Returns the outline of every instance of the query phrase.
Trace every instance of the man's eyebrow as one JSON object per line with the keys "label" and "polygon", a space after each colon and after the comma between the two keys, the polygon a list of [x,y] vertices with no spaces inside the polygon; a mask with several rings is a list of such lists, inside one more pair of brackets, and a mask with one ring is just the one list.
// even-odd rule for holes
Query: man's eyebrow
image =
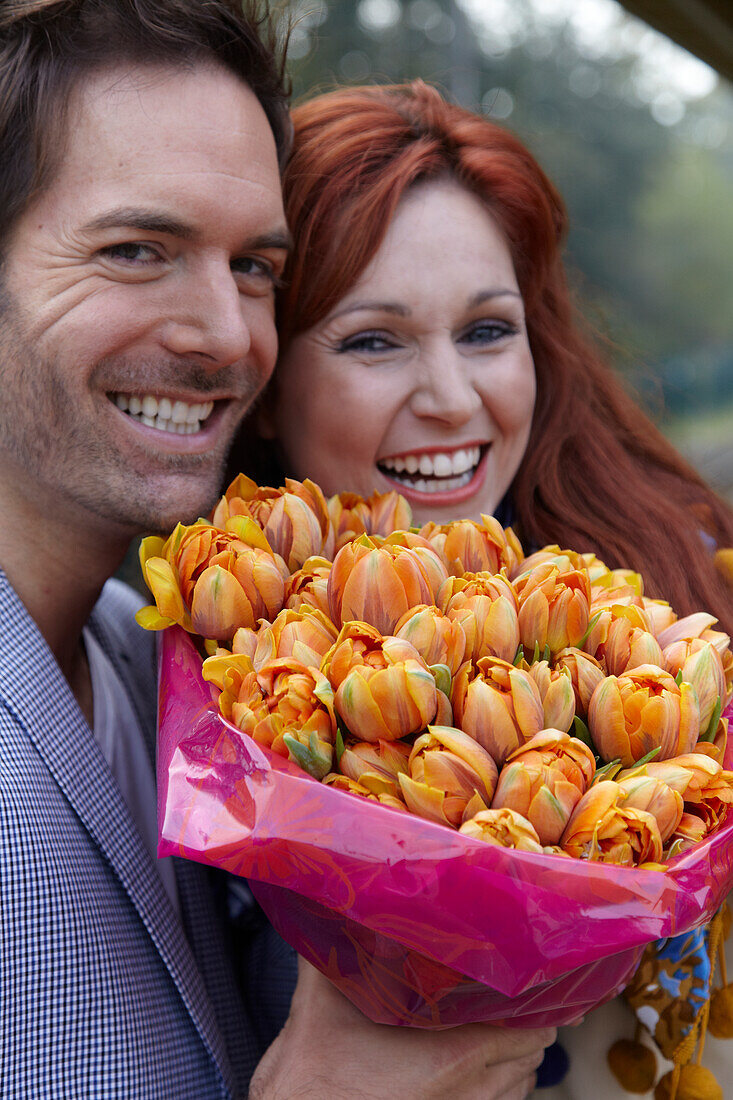
{"label": "man's eyebrow", "polygon": [[[130,228],[145,232],[159,233],[176,237],[183,240],[195,240],[199,235],[194,227],[167,214],[151,209],[126,207],[122,207],[105,212],[82,227],[87,231],[95,231],[118,228]],[[288,251],[292,248],[292,238],[287,229],[283,228],[259,235],[243,243],[242,250],[257,249],[276,249]]]}
{"label": "man's eyebrow", "polygon": [[147,232],[166,234],[189,240],[195,237],[196,233],[192,226],[163,213],[154,210],[141,208],[121,207],[106,212],[93,219],[82,228],[91,231],[118,228],[132,228]]}

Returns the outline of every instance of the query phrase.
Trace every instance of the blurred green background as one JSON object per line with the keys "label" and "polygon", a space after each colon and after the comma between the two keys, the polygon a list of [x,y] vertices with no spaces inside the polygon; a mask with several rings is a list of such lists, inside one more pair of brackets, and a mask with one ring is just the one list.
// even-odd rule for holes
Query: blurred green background
{"label": "blurred green background", "polygon": [[289,56],[296,101],[338,83],[369,83],[422,77],[439,85],[451,98],[508,126],[525,141],[563,193],[571,218],[566,261],[580,308],[607,345],[612,363],[663,430],[717,488],[733,501],[733,88],[710,68],[629,14],[614,0],[297,0]]}

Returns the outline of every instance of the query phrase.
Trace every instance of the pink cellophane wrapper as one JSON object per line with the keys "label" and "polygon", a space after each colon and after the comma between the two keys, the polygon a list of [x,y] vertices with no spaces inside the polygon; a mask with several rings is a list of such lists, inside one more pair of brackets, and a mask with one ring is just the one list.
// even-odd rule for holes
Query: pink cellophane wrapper
{"label": "pink cellophane wrapper", "polygon": [[327,787],[241,733],[219,715],[215,691],[201,676],[201,659],[189,637],[176,626],[164,632],[160,645],[158,778],[160,855],[180,855],[244,876],[276,930],[371,1019],[381,1023],[433,1028],[485,1021],[525,1027],[567,1024],[622,990],[648,941],[685,932],[710,920],[733,884],[733,822],[671,863],[665,871],[642,870],[503,849],[467,838],[448,828]]}

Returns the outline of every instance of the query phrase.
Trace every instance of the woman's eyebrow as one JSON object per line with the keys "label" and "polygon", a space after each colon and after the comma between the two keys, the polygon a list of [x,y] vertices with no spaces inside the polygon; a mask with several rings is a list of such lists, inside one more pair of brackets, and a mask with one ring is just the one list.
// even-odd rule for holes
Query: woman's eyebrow
{"label": "woman's eyebrow", "polygon": [[333,313],[328,320],[332,320],[344,314],[359,311],[366,311],[385,312],[404,317],[409,316],[412,312],[409,307],[401,303],[385,301],[358,301],[349,304]]}
{"label": "woman's eyebrow", "polygon": [[470,299],[469,303],[469,308],[473,308],[488,300],[498,297],[509,296],[515,297],[521,299],[522,297],[520,291],[507,287],[505,288],[496,288],[481,290]]}

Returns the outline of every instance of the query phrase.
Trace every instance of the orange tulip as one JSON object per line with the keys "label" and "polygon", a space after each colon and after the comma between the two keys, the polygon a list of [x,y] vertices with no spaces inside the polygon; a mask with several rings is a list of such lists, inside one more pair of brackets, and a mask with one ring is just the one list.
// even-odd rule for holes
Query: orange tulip
{"label": "orange tulip", "polygon": [[663,844],[674,833],[680,822],[684,808],[682,796],[664,781],[651,775],[628,775],[625,779],[620,775],[615,779],[624,792],[619,805],[646,811],[656,819]]}
{"label": "orange tulip", "polygon": [[468,573],[461,577],[449,577],[440,588],[438,595],[438,606],[443,609],[448,618],[460,624],[466,637],[466,656],[474,661],[487,656],[496,656],[511,663],[514,659],[519,645],[519,626],[516,595],[509,581],[502,575],[491,575],[487,573]]}
{"label": "orange tulip", "polygon": [[[308,668],[291,658],[282,658],[270,662],[257,671],[246,666],[247,657],[240,657],[222,677],[220,667],[213,665],[217,658],[210,659],[215,673],[220,676],[223,687],[218,704],[223,715],[244,732],[282,756],[288,756],[316,778],[321,779],[331,770],[336,729],[333,691],[326,678],[315,668]],[[214,675],[206,672],[208,662],[204,663],[204,675],[214,681]]]}
{"label": "orange tulip", "polygon": [[466,648],[466,636],[461,626],[440,612],[437,607],[422,603],[407,611],[396,624],[394,634],[409,641],[415,648],[428,666],[445,665],[453,676],[463,662]]}
{"label": "orange tulip", "polygon": [[694,686],[682,683],[679,687],[670,674],[655,666],[647,665],[635,669],[619,677],[609,676],[595,690],[589,708],[588,723],[596,750],[606,762],[619,758],[624,767],[629,767],[653,750],[658,749],[657,759],[662,760],[691,751],[698,739],[699,729],[699,707]]}
{"label": "orange tulip", "polygon": [[298,611],[304,606],[311,606],[321,611],[324,615],[329,616],[329,609],[327,589],[331,568],[331,562],[321,556],[315,556],[306,560],[301,568],[292,574],[285,584],[284,595],[284,606]]}
{"label": "orange tulip", "polygon": [[394,741],[424,729],[435,716],[438,703],[435,679],[412,645],[402,638],[382,637],[377,630],[365,623],[350,622],[343,627],[334,646],[323,662],[322,668],[336,692],[335,708],[351,734],[358,739],[375,743],[380,739]]}
{"label": "orange tulip", "polygon": [[431,523],[424,526],[420,531],[439,552],[453,575],[460,576],[467,572],[497,574],[504,566],[510,573],[524,557],[519,541],[511,528],[503,529],[498,521],[493,517],[481,514],[481,524],[471,520],[460,520],[441,526]]}
{"label": "orange tulip", "polygon": [[409,774],[400,774],[398,778],[403,798],[410,811],[430,820],[456,827],[468,816],[472,816],[480,810],[489,808],[497,779],[497,768],[491,756],[472,738],[459,729],[431,725],[427,732],[416,739],[409,760]]}
{"label": "orange tulip", "polygon": [[376,793],[360,783],[346,776],[336,773],[331,773],[324,778],[323,783],[353,796],[361,797],[403,812],[408,812],[407,808],[401,799],[387,792],[380,792]]}
{"label": "orange tulip", "polygon": [[672,858],[693,847],[707,836],[707,825],[701,818],[692,813],[683,812],[679,825],[669,840],[667,856]]}
{"label": "orange tulip", "polygon": [[596,650],[595,656],[603,661],[609,674],[618,676],[642,665],[652,665],[663,666],[662,650],[653,634],[648,630],[648,621],[642,610],[636,607],[623,607],[606,612],[610,617],[607,637],[603,645]]}
{"label": "orange tulip", "polygon": [[288,478],[283,488],[259,487],[250,479],[241,473],[229,487],[213,513],[212,523],[223,528],[231,518],[240,515],[252,518],[262,529],[272,549],[282,556],[291,572],[297,569],[310,557],[316,555],[330,556],[333,550],[333,535],[326,502],[320,487],[308,480],[302,483]]}
{"label": "orange tulip", "polygon": [[[291,657],[304,665],[319,668],[323,659],[335,642],[338,632],[329,619],[315,608],[304,606],[301,611],[285,609],[270,623],[263,621],[256,636],[256,646],[252,658],[254,667],[259,670],[265,663],[280,658]],[[243,641],[235,639],[241,647]]]}
{"label": "orange tulip", "polygon": [[374,794],[389,793],[399,798],[400,792],[398,778],[400,774],[407,774],[411,747],[402,742],[380,740],[375,743],[367,742],[348,742],[338,761],[338,769],[341,774],[362,785]]}
{"label": "orange tulip", "polygon": [[595,689],[605,677],[605,673],[598,660],[581,650],[572,647],[561,650],[557,655],[554,662],[554,669],[565,669],[570,675],[576,702],[576,712],[583,718],[587,717],[590,700]]}
{"label": "orange tulip", "polygon": [[175,622],[205,638],[229,641],[239,627],[254,627],[260,618],[273,618],[282,607],[284,596],[283,566],[271,552],[249,545],[233,534],[227,533],[201,521],[189,527],[178,526],[166,543],[156,538],[143,540],[140,553],[144,575],[156,601],[156,608],[143,608],[136,618],[147,629],[161,629]]}
{"label": "orange tulip", "polygon": [[[644,765],[638,771],[663,782],[680,794],[688,811],[693,807],[705,807],[720,818],[724,816],[726,809],[733,801],[733,772],[724,770],[720,763],[705,754],[694,752],[680,755],[673,759],[659,762],[651,761]],[[637,771],[632,771],[631,776],[636,775]]]}
{"label": "orange tulip", "polygon": [[412,510],[406,499],[395,491],[384,493],[374,492],[366,501],[370,517],[369,534],[375,535],[388,536],[395,532],[408,531],[412,524]]}
{"label": "orange tulip", "polygon": [[626,794],[618,782],[604,781],[591,787],[579,801],[561,838],[560,846],[573,857],[628,866],[651,861],[660,862],[662,855],[662,841],[656,819],[652,814],[623,804]]}
{"label": "orange tulip", "polygon": [[590,609],[590,583],[585,569],[573,569],[563,572],[549,561],[516,577],[512,583],[518,595],[520,636],[525,652],[532,653],[537,646],[542,653],[547,646],[553,655],[565,648],[578,646],[587,632]]}
{"label": "orange tulip", "polygon": [[664,666],[670,674],[695,687],[700,705],[700,727],[702,732],[707,731],[715,710],[719,714],[721,709],[727,704],[728,692],[723,665],[719,653],[712,643],[696,638],[691,640],[680,640],[667,646],[664,651]]}
{"label": "orange tulip", "polygon": [[558,843],[576,805],[589,786],[595,771],[595,756],[584,743],[559,730],[545,729],[511,754],[501,771],[491,808],[507,807],[516,811],[532,823],[542,845],[553,845]]}
{"label": "orange tulip", "polygon": [[344,547],[336,555],[328,581],[328,596],[331,619],[339,626],[349,621],[368,622],[385,635],[390,635],[403,615],[417,604],[434,605],[439,584],[447,575],[442,564],[433,552],[424,548],[388,544],[384,542],[381,546],[365,535]]}
{"label": "orange tulip", "polygon": [[328,501],[328,511],[335,538],[335,552],[339,550],[350,541],[362,535],[371,533],[371,516],[368,504],[359,494],[351,492],[342,492],[331,497]]}
{"label": "orange tulip", "polygon": [[544,728],[549,729],[560,730],[564,733],[570,729],[575,715],[575,696],[570,672],[562,668],[552,668],[547,661],[538,661],[528,667],[529,674],[537,684],[542,702],[544,718]]}
{"label": "orange tulip", "polygon": [[533,825],[515,811],[508,808],[490,809],[480,812],[460,826],[459,832],[467,837],[505,848],[541,853],[543,849]]}
{"label": "orange tulip", "polygon": [[544,725],[544,716],[539,689],[529,674],[498,658],[483,658],[476,663],[466,662],[454,677],[451,699],[456,725],[478,741],[500,767],[512,752],[540,731]]}

